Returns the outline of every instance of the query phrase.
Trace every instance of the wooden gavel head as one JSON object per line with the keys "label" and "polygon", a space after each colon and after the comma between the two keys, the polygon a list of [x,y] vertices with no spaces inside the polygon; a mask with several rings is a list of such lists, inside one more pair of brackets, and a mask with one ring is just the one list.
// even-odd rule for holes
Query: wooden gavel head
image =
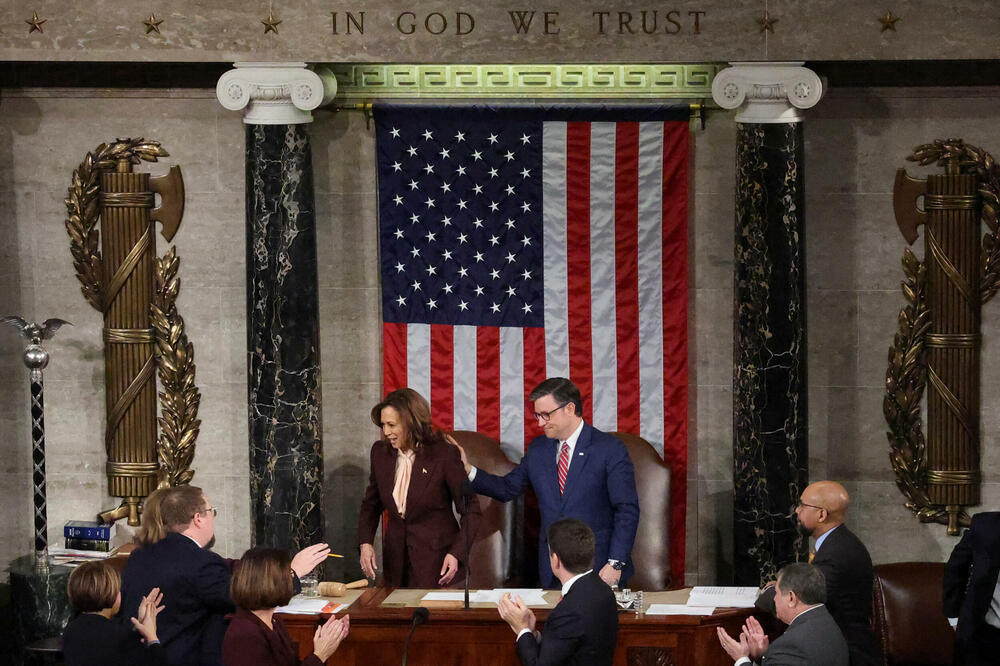
{"label": "wooden gavel head", "polygon": [[335,582],[320,582],[318,586],[318,593],[320,596],[333,597],[343,596],[346,592],[346,590],[367,587],[368,583],[368,579],[360,579],[349,583]]}

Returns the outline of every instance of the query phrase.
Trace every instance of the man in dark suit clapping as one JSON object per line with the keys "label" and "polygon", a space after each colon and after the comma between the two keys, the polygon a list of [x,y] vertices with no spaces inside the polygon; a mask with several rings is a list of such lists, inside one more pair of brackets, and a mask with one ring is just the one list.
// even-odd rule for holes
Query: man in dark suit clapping
{"label": "man in dark suit clapping", "polygon": [[562,584],[562,599],[549,616],[542,633],[535,631],[535,615],[519,597],[502,596],[498,604],[499,613],[517,635],[516,648],[520,660],[525,666],[574,664],[580,666],[610,666],[613,661],[618,628],[617,607],[613,592],[593,570],[595,543],[594,534],[586,524],[576,519],[569,518],[553,522],[548,531],[549,563],[554,574]]}
{"label": "man in dark suit clapping", "polygon": [[[229,591],[232,560],[227,561],[209,549],[214,542],[216,509],[200,489],[193,486],[175,486],[164,491],[159,511],[167,534],[162,540],[140,547],[131,554],[123,574],[121,610],[118,617],[127,618],[135,616],[144,591],[158,586],[168,601],[157,619],[158,635],[166,653],[168,663],[175,666],[221,666],[221,647],[227,624],[225,615],[235,610]],[[329,551],[328,545],[320,543],[303,549],[292,559],[291,567],[297,576],[307,573],[324,561]]]}
{"label": "man in dark suit clapping", "polygon": [[826,597],[826,586],[823,575],[816,567],[805,563],[795,563],[786,566],[779,572],[775,590],[775,610],[778,618],[789,625],[783,635],[771,644],[759,623],[751,616],[744,626],[739,640],[734,639],[722,627],[716,628],[720,644],[737,666],[759,663],[763,666],[848,666],[849,661],[847,644],[838,626],[824,605]]}
{"label": "man in dark suit clapping", "polygon": [[972,517],[970,526],[954,549],[946,565],[943,583],[943,606],[945,615],[956,630],[955,663],[964,666],[976,666],[996,663],[1000,657],[1000,512],[981,512]]}

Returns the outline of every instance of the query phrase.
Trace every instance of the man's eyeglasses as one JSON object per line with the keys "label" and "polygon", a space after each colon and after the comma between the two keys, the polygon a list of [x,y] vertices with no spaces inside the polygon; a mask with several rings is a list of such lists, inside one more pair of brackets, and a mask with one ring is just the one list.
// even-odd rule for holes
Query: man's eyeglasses
{"label": "man's eyeglasses", "polygon": [[205,509],[198,512],[200,514],[205,514],[210,513],[215,517],[217,516],[218,512],[218,508],[216,507],[210,507]]}
{"label": "man's eyeglasses", "polygon": [[533,417],[537,420],[541,420],[544,424],[550,421],[552,414],[553,414],[564,407],[570,403],[564,403],[553,409],[546,412],[532,412]]}
{"label": "man's eyeglasses", "polygon": [[798,504],[799,507],[806,507],[813,508],[819,510],[827,510],[823,507],[799,501]]}

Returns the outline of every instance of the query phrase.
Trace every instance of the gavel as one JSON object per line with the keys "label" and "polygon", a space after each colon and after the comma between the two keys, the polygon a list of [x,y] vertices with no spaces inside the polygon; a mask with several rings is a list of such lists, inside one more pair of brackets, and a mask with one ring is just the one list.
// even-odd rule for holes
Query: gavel
{"label": "gavel", "polygon": [[318,585],[318,592],[319,596],[330,597],[339,597],[344,595],[348,589],[364,588],[368,586],[368,579],[360,579],[349,583],[335,582],[320,582]]}

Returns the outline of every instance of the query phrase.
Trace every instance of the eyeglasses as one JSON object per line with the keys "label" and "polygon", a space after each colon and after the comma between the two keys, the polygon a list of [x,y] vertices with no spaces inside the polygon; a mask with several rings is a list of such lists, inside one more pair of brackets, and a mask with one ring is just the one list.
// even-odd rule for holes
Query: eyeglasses
{"label": "eyeglasses", "polygon": [[802,507],[808,507],[813,508],[819,510],[827,510],[823,507],[799,501],[797,506]]}
{"label": "eyeglasses", "polygon": [[565,407],[568,403],[564,403],[553,409],[546,412],[532,412],[533,417],[537,420],[541,420],[544,424],[550,421],[552,414]]}
{"label": "eyeglasses", "polygon": [[215,517],[217,516],[218,512],[218,508],[216,507],[210,507],[205,509],[198,512],[200,514],[205,514],[210,513]]}

